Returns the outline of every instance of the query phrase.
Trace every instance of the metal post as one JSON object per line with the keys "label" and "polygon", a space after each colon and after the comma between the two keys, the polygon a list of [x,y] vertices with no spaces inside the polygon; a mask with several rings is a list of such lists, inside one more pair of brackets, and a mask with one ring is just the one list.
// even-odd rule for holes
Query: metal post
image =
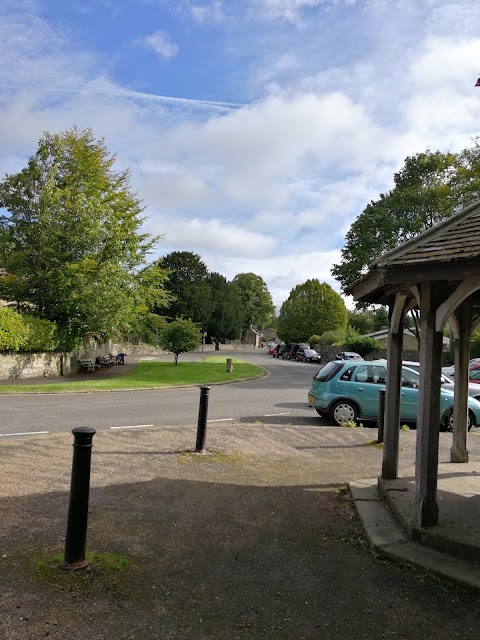
{"label": "metal post", "polygon": [[85,559],[88,513],[92,441],[96,430],[90,427],[80,427],[72,429],[74,437],[74,446],[72,469],[68,518],[64,557],[62,568],[67,569],[85,569],[88,565]]}
{"label": "metal post", "polygon": [[197,431],[197,435],[195,453],[205,453],[206,426],[207,420],[209,394],[210,386],[204,385],[200,385],[200,400],[198,420]]}
{"label": "metal post", "polygon": [[378,426],[377,443],[383,443],[384,437],[385,400],[386,394],[386,390],[380,388],[379,393],[379,409],[378,422]]}

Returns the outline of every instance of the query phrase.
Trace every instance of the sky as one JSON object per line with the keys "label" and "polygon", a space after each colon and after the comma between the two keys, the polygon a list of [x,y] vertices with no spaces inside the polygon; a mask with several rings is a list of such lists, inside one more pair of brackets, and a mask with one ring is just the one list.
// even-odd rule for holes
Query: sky
{"label": "sky", "polygon": [[0,176],[21,170],[35,152],[43,131],[58,132],[70,127],[90,128],[117,157],[115,169],[130,169],[130,185],[145,205],[145,232],[161,236],[151,260],[177,250],[197,253],[209,269],[231,279],[238,273],[253,272],[264,279],[278,309],[294,287],[313,277],[341,291],[331,274],[350,226],[368,203],[393,186],[393,176],[407,157],[426,150],[455,151],[466,148],[480,131],[480,88],[473,87],[480,73],[480,2],[469,0],[0,0]]}

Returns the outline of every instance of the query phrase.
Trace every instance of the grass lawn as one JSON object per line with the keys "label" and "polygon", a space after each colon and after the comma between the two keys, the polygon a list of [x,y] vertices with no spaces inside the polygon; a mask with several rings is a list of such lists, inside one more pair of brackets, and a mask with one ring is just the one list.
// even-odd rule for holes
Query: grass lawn
{"label": "grass lawn", "polygon": [[226,356],[210,356],[201,362],[185,362],[179,361],[176,366],[173,362],[143,361],[139,362],[138,366],[128,373],[117,377],[99,378],[95,379],[94,373],[90,379],[59,383],[27,384],[20,384],[0,386],[0,393],[6,394],[25,393],[53,393],[103,391],[129,389],[156,388],[194,385],[235,381],[263,376],[264,370],[252,364],[233,358],[233,373],[226,373]]}

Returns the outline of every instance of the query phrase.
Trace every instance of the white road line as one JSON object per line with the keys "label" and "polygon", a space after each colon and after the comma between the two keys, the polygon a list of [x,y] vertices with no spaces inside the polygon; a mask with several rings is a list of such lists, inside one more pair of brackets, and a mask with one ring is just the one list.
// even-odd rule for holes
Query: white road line
{"label": "white road line", "polygon": [[0,434],[0,437],[17,436],[34,435],[45,434],[49,434],[49,432],[47,431],[38,431],[36,432],[24,432],[10,433]]}
{"label": "white road line", "polygon": [[109,428],[113,430],[126,429],[131,429],[148,427],[152,427],[155,425],[151,424],[144,424],[143,425],[139,425],[119,426],[114,426]]}
{"label": "white road line", "polygon": [[283,412],[285,413],[266,414],[265,413],[265,417],[283,416],[284,415],[292,415],[288,412]]}
{"label": "white road line", "polygon": [[233,418],[227,418],[223,419],[217,419],[207,420],[207,422],[219,422],[232,421],[235,419]]}

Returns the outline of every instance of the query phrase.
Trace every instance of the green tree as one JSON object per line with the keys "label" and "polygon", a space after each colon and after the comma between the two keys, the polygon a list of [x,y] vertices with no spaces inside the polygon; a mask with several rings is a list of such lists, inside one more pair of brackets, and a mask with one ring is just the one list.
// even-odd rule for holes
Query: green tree
{"label": "green tree", "polygon": [[386,328],[389,324],[389,320],[388,313],[385,307],[376,307],[373,313],[373,331],[377,331]]}
{"label": "green tree", "polygon": [[252,325],[257,326],[261,329],[270,324],[275,315],[275,308],[273,304],[272,299],[265,281],[259,276],[252,272],[237,274],[232,282],[238,289],[244,312],[244,317],[242,329],[242,338],[244,338]]}
{"label": "green tree", "polygon": [[344,344],[346,349],[357,353],[363,357],[369,353],[379,349],[380,348],[380,344],[372,338],[362,336],[356,331],[351,329],[346,332]]}
{"label": "green tree", "polygon": [[326,331],[333,330],[345,330],[348,320],[348,313],[342,298],[328,283],[321,283],[316,279],[311,279],[302,284],[297,286],[291,291],[287,300],[282,304],[277,322],[278,335],[285,341],[306,341],[314,334],[320,335]]}
{"label": "green tree", "polygon": [[7,239],[7,249],[3,261],[8,275],[0,284],[0,298],[15,302],[30,313],[56,323],[62,349],[73,348],[86,333],[103,337],[123,334],[136,315],[140,299],[144,295],[138,273],[155,241],[139,231],[144,220],[140,201],[129,189],[129,171],[113,171],[115,157],[108,152],[103,140],[96,141],[91,131],[73,128],[58,134],[47,133],[41,138],[36,153],[29,159],[27,167],[16,174],[7,176],[0,185],[0,207],[8,212],[1,217],[1,224]]}
{"label": "green tree", "polygon": [[17,351],[20,349],[22,342],[26,339],[28,332],[21,315],[9,307],[0,307],[0,351]]}
{"label": "green tree", "polygon": [[29,315],[22,315],[22,319],[25,327],[25,336],[22,341],[20,347],[21,351],[38,352],[44,352],[55,351],[58,346],[58,338],[56,325],[50,321]]}
{"label": "green tree", "polygon": [[369,311],[348,311],[348,325],[362,335],[373,331],[374,322],[372,313]]}
{"label": "green tree", "polygon": [[174,251],[159,260],[159,265],[169,273],[165,286],[173,299],[168,308],[168,317],[173,318],[188,318],[205,328],[210,320],[212,309],[212,301],[208,270],[198,254],[185,251]]}
{"label": "green tree", "polygon": [[457,197],[455,197],[455,177],[459,162],[456,156],[449,153],[445,154],[427,151],[407,158],[402,169],[394,175],[395,187],[388,194],[380,194],[379,200],[370,202],[352,225],[346,236],[346,241],[341,253],[341,262],[333,266],[332,273],[344,289],[367,271],[368,265],[381,255],[430,227],[453,213],[458,205],[458,194],[461,189],[457,185]]}
{"label": "green tree", "polygon": [[197,347],[202,341],[202,335],[199,325],[187,319],[179,318],[170,323],[166,324],[162,330],[160,337],[160,343],[163,348],[175,354],[174,364],[177,364],[179,354],[191,351]]}
{"label": "green tree", "polygon": [[227,281],[225,277],[218,273],[213,272],[209,274],[208,281],[211,293],[212,307],[212,312],[209,321],[206,326],[206,333],[211,337],[234,339],[238,338],[242,330],[244,319],[244,311],[238,287],[232,283]]}

